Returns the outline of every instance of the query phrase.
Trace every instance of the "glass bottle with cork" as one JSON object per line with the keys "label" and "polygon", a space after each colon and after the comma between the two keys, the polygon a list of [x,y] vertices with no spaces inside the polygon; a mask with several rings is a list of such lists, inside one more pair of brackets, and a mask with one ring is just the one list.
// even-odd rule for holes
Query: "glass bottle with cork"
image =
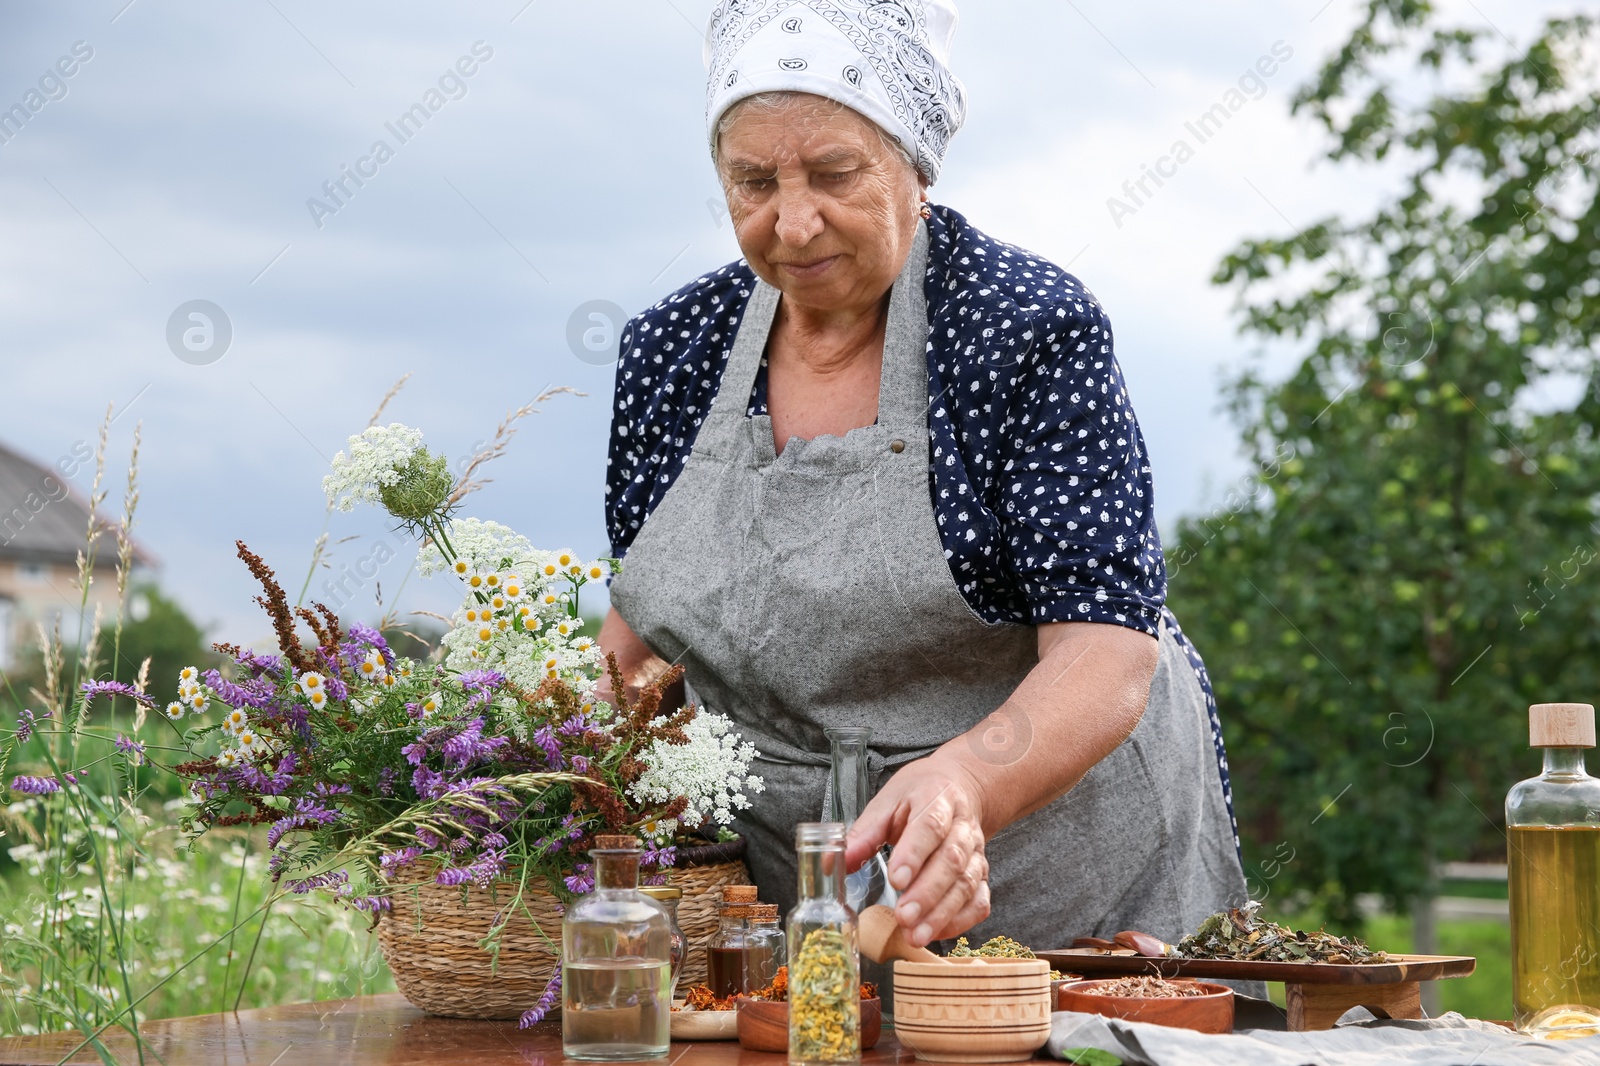
{"label": "glass bottle with cork", "polygon": [[638,885],[641,848],[638,838],[625,835],[597,835],[590,853],[594,866],[595,888],[568,907],[563,920],[563,1049],[567,1058],[596,1061],[642,1060],[666,1057],[670,1044],[671,968],[671,935],[667,914],[659,903],[641,893]]}
{"label": "glass bottle with cork", "polygon": [[1595,711],[1589,704],[1540,704],[1530,707],[1530,746],[1545,749],[1543,774],[1514,785],[1506,799],[1514,1022],[1519,1029],[1550,1040],[1600,1035],[1600,780],[1586,773],[1584,751],[1595,746]]}
{"label": "glass bottle with cork", "polygon": [[788,937],[789,1063],[793,1066],[829,1066],[860,1061],[860,995],[856,916],[846,902],[845,841],[847,828],[841,823],[802,823],[796,827],[799,902],[789,916]]}
{"label": "glass bottle with cork", "polygon": [[754,908],[758,905],[758,891],[755,886],[729,885],[723,887],[723,895],[718,914],[718,927],[707,946],[708,985],[713,995],[719,999],[749,993],[762,985],[750,983],[756,971],[765,968],[764,963],[753,966],[750,922]]}

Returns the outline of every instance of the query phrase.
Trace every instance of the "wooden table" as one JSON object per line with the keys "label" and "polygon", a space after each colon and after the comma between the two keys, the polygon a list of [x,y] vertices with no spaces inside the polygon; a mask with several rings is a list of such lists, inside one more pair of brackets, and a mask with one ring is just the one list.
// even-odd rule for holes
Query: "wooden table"
{"label": "wooden table", "polygon": [[[148,1022],[141,1027],[150,1066],[365,1066],[437,1066],[460,1063],[472,1066],[550,1066],[564,1062],[559,1021],[546,1022],[529,1030],[518,1030],[515,1021],[477,1021],[429,1017],[411,1006],[397,993]],[[666,1061],[673,1066],[781,1066],[786,1056],[743,1051],[737,1042],[674,1043]],[[0,1066],[41,1066],[56,1063],[83,1039],[78,1034],[61,1033],[0,1040]],[[876,1047],[862,1056],[864,1066],[916,1062],[887,1029]],[[138,1063],[131,1038],[119,1029],[103,1036],[118,1063]],[[88,1046],[66,1061],[85,1064],[102,1061]]]}

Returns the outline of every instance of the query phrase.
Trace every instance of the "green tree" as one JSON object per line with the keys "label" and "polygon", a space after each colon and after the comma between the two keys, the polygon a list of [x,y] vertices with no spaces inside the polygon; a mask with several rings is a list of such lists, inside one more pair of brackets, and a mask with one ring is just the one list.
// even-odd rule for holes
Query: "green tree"
{"label": "green tree", "polygon": [[1594,23],[1584,16],[1549,20],[1524,52],[1485,29],[1445,26],[1423,0],[1370,0],[1359,26],[1292,103],[1332,135],[1327,158],[1346,166],[1403,167],[1400,189],[1368,218],[1322,220],[1293,235],[1243,241],[1219,266],[1214,282],[1235,288],[1245,333],[1295,344],[1304,354],[1286,378],[1248,369],[1231,383],[1230,404],[1258,473],[1213,515],[1183,521],[1169,552],[1174,602],[1208,660],[1223,713],[1252,887],[1258,894],[1309,892],[1332,922],[1356,925],[1355,893],[1379,892],[1402,909],[1431,894],[1434,862],[1503,855],[1501,800],[1510,783],[1537,770],[1527,750],[1526,707],[1531,701],[1600,701],[1600,566],[1595,565],[1600,474],[1600,391],[1594,346],[1600,320],[1600,220],[1594,151],[1600,111],[1593,75]]}

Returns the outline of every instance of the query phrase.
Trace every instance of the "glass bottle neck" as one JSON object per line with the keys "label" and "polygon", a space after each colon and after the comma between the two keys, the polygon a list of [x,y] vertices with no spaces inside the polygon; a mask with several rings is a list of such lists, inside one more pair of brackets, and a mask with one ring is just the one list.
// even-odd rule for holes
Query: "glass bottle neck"
{"label": "glass bottle neck", "polygon": [[830,900],[843,904],[846,899],[845,851],[842,842],[838,845],[804,846],[797,849],[799,879],[798,886],[801,901]]}
{"label": "glass bottle neck", "polygon": [[860,814],[868,799],[868,748],[872,735],[871,728],[835,728],[824,731],[831,744],[831,795],[829,820],[849,826]]}
{"label": "glass bottle neck", "polygon": [[1543,776],[1561,776],[1565,777],[1578,776],[1586,776],[1584,748],[1558,748],[1552,747],[1544,749],[1544,759]]}
{"label": "glass bottle neck", "polygon": [[592,853],[595,865],[595,885],[597,890],[637,889],[639,878],[640,853],[636,851],[597,851]]}

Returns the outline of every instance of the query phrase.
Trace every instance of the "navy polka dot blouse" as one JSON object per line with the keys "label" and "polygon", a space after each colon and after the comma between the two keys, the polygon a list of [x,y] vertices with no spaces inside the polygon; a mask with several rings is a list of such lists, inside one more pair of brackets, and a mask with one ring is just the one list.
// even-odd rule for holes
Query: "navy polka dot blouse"
{"label": "navy polka dot blouse", "polygon": [[[1041,257],[984,235],[950,208],[936,207],[929,222],[929,256],[924,287],[929,312],[930,494],[948,563],[964,598],[988,623],[1106,622],[1156,634],[1165,598],[1165,572],[1155,519],[1150,464],[1114,353],[1110,321],[1094,297],[1079,280]],[[612,552],[619,558],[682,468],[718,388],[755,275],[742,259],[696,279],[631,320],[622,335],[608,467],[606,509]],[[764,367],[751,396],[750,414],[766,412]]]}

